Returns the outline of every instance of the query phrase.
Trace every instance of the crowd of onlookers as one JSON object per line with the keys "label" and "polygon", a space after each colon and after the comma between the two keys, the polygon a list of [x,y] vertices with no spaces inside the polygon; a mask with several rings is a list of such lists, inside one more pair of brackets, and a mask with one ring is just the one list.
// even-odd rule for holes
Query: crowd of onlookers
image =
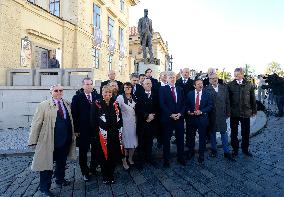
{"label": "crowd of onlookers", "polygon": [[[70,184],[65,178],[65,169],[67,156],[75,158],[75,147],[79,147],[79,163],[84,181],[88,181],[91,175],[96,174],[100,166],[104,184],[114,183],[114,171],[117,164],[121,163],[124,169],[128,170],[134,166],[141,170],[146,163],[155,166],[156,162],[152,156],[153,139],[157,138],[157,146],[163,150],[163,167],[170,167],[170,155],[171,139],[174,134],[177,151],[177,162],[185,167],[187,160],[195,158],[195,136],[198,131],[199,147],[197,161],[201,166],[204,162],[204,152],[208,141],[211,145],[209,157],[217,157],[216,133],[220,132],[225,159],[235,162],[239,153],[238,127],[241,123],[241,133],[242,137],[241,150],[244,155],[251,157],[252,153],[249,150],[250,117],[255,116],[257,112],[254,84],[244,78],[244,72],[242,68],[236,68],[234,72],[234,80],[228,83],[219,78],[215,70],[210,68],[204,79],[199,78],[191,79],[189,69],[185,67],[181,73],[181,77],[177,80],[175,72],[161,72],[159,80],[152,77],[152,69],[147,69],[144,74],[131,74],[129,82],[123,83],[117,80],[114,70],[109,72],[107,81],[102,82],[99,95],[94,88],[92,78],[85,78],[82,82],[82,89],[78,90],[74,96],[71,103],[62,98],[64,89],[61,85],[55,85],[50,88],[51,98],[39,104],[32,122],[29,145],[36,148],[31,170],[40,171],[40,189],[45,195],[49,195],[53,170],[53,163],[56,163],[54,172],[55,182],[59,185],[64,186]],[[265,82],[259,77],[258,90],[259,99],[262,101]],[[228,142],[227,125],[226,120],[230,117],[231,139],[231,148]],[[90,150],[92,159],[88,162],[87,155]]]}

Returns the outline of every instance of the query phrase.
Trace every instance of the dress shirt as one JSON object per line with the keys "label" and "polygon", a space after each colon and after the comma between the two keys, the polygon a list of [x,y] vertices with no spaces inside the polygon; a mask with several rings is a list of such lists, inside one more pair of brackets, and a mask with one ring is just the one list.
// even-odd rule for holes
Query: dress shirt
{"label": "dress shirt", "polygon": [[147,92],[146,90],[145,93],[146,93],[148,98],[152,97],[151,96],[151,91]]}
{"label": "dress shirt", "polygon": [[167,85],[168,84],[161,81],[161,85],[162,87]]}
{"label": "dress shirt", "polygon": [[242,84],[243,83],[243,79],[239,80],[237,80],[238,85],[239,84]]}
{"label": "dress shirt", "polygon": [[189,78],[186,79],[182,77],[181,76],[183,84],[187,83],[188,79]]}
{"label": "dress shirt", "polygon": [[218,83],[216,87],[215,88],[212,84],[212,86],[216,93],[217,91],[218,93],[218,88],[219,84]]}
{"label": "dress shirt", "polygon": [[88,95],[90,96],[90,100],[92,103],[92,94],[90,92],[89,94],[85,93],[87,99],[88,99]]}

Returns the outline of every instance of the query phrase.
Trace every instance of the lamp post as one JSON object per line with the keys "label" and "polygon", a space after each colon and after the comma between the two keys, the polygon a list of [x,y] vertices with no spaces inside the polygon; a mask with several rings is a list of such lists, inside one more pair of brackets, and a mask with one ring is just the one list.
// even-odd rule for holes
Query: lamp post
{"label": "lamp post", "polygon": [[173,61],[172,62],[173,58],[171,54],[169,57],[169,66],[168,71],[172,71],[172,67]]}

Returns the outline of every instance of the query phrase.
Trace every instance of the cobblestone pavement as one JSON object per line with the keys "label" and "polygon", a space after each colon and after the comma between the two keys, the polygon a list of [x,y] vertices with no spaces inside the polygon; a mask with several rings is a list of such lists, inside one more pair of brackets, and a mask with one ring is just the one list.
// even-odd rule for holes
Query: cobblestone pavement
{"label": "cobblestone pavement", "polygon": [[[222,149],[218,150],[218,157],[214,159],[207,157],[204,166],[198,165],[196,159],[187,162],[185,167],[178,165],[175,159],[172,160],[171,167],[167,169],[163,168],[161,160],[157,160],[157,167],[147,166],[142,170],[133,169],[128,172],[121,169],[121,167],[117,168],[115,175],[117,182],[112,185],[106,185],[102,184],[102,178],[100,175],[92,177],[92,182],[84,183],[77,163],[68,163],[67,175],[66,178],[72,181],[72,185],[61,188],[52,183],[52,191],[55,196],[72,196],[76,197],[85,196],[183,196],[277,196],[284,196],[284,118],[269,118],[267,126],[260,134],[251,139],[251,150],[254,156],[249,158],[241,154],[237,157],[237,162],[230,162],[223,159],[223,154]],[[40,196],[38,190],[39,174],[30,171],[31,156],[15,156],[11,157],[0,158],[0,196]]]}

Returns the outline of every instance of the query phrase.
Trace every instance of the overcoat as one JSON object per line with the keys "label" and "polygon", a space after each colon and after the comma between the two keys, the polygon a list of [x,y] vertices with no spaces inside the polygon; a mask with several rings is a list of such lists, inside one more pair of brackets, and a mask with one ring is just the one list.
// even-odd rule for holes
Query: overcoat
{"label": "overcoat", "polygon": [[[34,115],[31,127],[28,144],[29,146],[36,145],[35,152],[32,163],[31,170],[36,171],[53,170],[53,162],[54,140],[54,131],[57,114],[58,107],[54,103],[52,97],[51,99],[41,102],[38,106]],[[75,160],[76,156],[75,147],[76,149],[74,130],[73,121],[71,113],[70,103],[66,100],[62,99],[65,106],[69,114],[70,119],[72,127],[72,141],[70,146],[70,150],[68,156],[68,158]]]}

